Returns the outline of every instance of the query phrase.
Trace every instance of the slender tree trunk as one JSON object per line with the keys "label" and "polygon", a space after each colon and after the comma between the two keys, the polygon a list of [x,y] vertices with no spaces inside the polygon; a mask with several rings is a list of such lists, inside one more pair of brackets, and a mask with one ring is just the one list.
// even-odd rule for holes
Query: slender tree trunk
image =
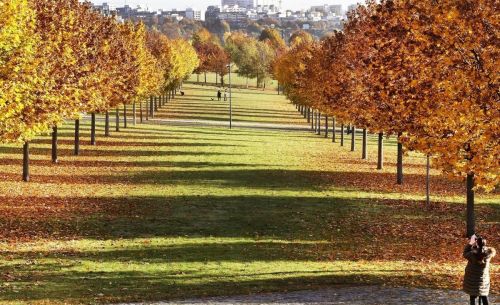
{"label": "slender tree trunk", "polygon": [[145,111],[146,121],[150,120],[149,119],[149,107],[148,100],[146,100],[145,103]]}
{"label": "slender tree trunk", "polygon": [[467,223],[467,237],[468,237],[472,236],[475,232],[475,216],[474,205],[475,207],[474,201],[475,193],[474,195],[475,177],[474,173],[469,173],[468,172],[466,181],[467,201],[466,215]]}
{"label": "slender tree trunk", "polygon": [[119,132],[120,130],[120,114],[118,106],[116,109],[116,119],[115,126],[116,124],[115,128],[116,132]]}
{"label": "slender tree trunk", "polygon": [[428,154],[426,157],[426,204],[428,208],[430,205],[430,157]]}
{"label": "slender tree trunk", "polygon": [[96,117],[95,113],[91,113],[91,139],[90,144],[94,146],[96,145]]}
{"label": "slender tree trunk", "polygon": [[105,137],[109,137],[110,135],[110,119],[109,112],[110,111],[106,110],[105,117]]}
{"label": "slender tree trunk", "polygon": [[159,108],[158,105],[158,99],[160,98],[156,97],[154,99],[154,108],[155,112],[157,112]]}
{"label": "slender tree trunk", "polygon": [[127,106],[125,103],[124,105],[123,111],[124,115],[124,128],[128,128],[127,115]]}
{"label": "slender tree trunk", "polygon": [[344,146],[344,125],[342,122],[341,127],[341,131],[340,146]]}
{"label": "slender tree trunk", "polygon": [[314,130],[314,116],[315,116],[314,114],[315,110],[313,109],[312,108],[311,115],[311,129]]}
{"label": "slender tree trunk", "polygon": [[30,180],[30,176],[29,161],[30,157],[29,150],[29,142],[25,142],[23,146],[23,181],[25,182],[29,182]]}
{"label": "slender tree trunk", "polygon": [[56,126],[53,127],[52,138],[52,163],[58,163],[58,127]]}
{"label": "slender tree trunk", "polygon": [[317,113],[317,135],[320,135],[321,133],[321,114],[319,110]]}
{"label": "slender tree trunk", "polygon": [[378,157],[377,168],[378,170],[382,170],[383,168],[383,134],[381,131],[378,135]]}
{"label": "slender tree trunk", "polygon": [[197,75],[197,82],[199,85],[200,81],[199,76],[200,78],[199,72]]}
{"label": "slender tree trunk", "polygon": [[137,122],[136,107],[136,102],[134,102],[133,105],[133,126],[136,126]]}
{"label": "slender tree trunk", "polygon": [[328,138],[329,132],[328,120],[328,116],[325,116],[325,138]]}
{"label": "slender tree trunk", "polygon": [[75,121],[75,128],[74,133],[75,131],[74,155],[78,156],[80,153],[80,120],[78,119],[76,120]]}
{"label": "slender tree trunk", "polygon": [[149,114],[150,112],[150,116],[153,120],[154,116],[154,98],[152,95],[150,98],[150,109]]}
{"label": "slender tree trunk", "polygon": [[140,101],[139,105],[140,109],[139,111],[140,113],[140,123],[143,123],[143,101]]}
{"label": "slender tree trunk", "polygon": [[354,125],[353,125],[351,129],[351,151],[354,152],[355,150],[355,139],[356,129]]}
{"label": "slender tree trunk", "polygon": [[218,75],[216,72],[216,85],[218,85]]}
{"label": "slender tree trunk", "polygon": [[307,117],[307,123],[310,123],[310,114],[311,110],[310,112],[310,107],[307,107],[306,115]]}
{"label": "slender tree trunk", "polygon": [[398,185],[402,185],[403,183],[403,146],[400,140],[402,133],[399,133],[398,135],[397,154],[397,183]]}
{"label": "slender tree trunk", "polygon": [[336,141],[336,120],[334,116],[332,118],[332,142],[335,143]]}
{"label": "slender tree trunk", "polygon": [[367,129],[365,128],[363,129],[362,144],[362,159],[365,160],[367,159],[367,150],[368,146],[367,141]]}
{"label": "slender tree trunk", "polygon": [[204,76],[205,85],[207,85],[207,74],[205,71]]}

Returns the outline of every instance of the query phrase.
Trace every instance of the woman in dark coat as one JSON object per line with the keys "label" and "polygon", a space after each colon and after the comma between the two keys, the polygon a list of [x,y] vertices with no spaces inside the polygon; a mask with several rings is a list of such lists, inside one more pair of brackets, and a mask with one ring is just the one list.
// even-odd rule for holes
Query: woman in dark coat
{"label": "woman in dark coat", "polygon": [[489,305],[488,298],[490,287],[490,261],[496,254],[495,249],[486,246],[486,239],[473,235],[470,240],[469,244],[464,249],[463,255],[468,261],[465,271],[463,286],[464,291],[470,296],[470,304],[475,305],[476,299],[479,298],[479,304]]}

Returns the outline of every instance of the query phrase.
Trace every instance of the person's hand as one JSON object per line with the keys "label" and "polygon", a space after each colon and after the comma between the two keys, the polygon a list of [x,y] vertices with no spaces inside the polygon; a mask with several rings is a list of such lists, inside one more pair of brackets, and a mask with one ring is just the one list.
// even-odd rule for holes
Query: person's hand
{"label": "person's hand", "polygon": [[476,243],[477,238],[475,234],[471,236],[469,243],[471,246],[474,246]]}

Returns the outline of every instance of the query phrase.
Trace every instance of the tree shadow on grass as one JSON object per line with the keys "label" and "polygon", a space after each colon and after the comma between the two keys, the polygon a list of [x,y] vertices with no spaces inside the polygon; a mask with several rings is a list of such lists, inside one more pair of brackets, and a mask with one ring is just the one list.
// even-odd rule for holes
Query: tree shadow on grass
{"label": "tree shadow on grass", "polygon": [[[193,151],[180,151],[182,150],[175,151],[171,150],[167,151],[159,150],[109,150],[93,149],[85,147],[80,148],[80,155],[85,156],[102,156],[106,157],[121,156],[141,157],[154,156],[236,156],[242,154],[234,153],[213,152]],[[51,152],[51,148],[43,147],[34,147],[30,149],[30,155],[41,156],[50,156]],[[0,153],[9,154],[17,154],[20,152],[20,148],[12,147],[0,147]],[[59,148],[58,152],[60,156],[65,156],[74,155],[74,149]],[[201,147],[211,147],[206,143],[199,143]],[[214,146],[225,146],[220,144],[214,144]]]}
{"label": "tree shadow on grass", "polygon": [[[273,274],[258,271],[249,273],[241,272],[235,275],[226,275],[208,274],[202,271],[190,273],[186,271],[171,272],[165,271],[146,272],[136,271],[112,271],[100,272],[97,266],[96,270],[82,271],[72,271],[63,267],[56,272],[42,272],[34,273],[33,277],[12,283],[15,289],[9,288],[1,295],[0,300],[9,301],[24,301],[31,302],[39,300],[45,300],[76,303],[101,303],[159,301],[214,296],[244,295],[258,293],[324,288],[325,287],[368,284],[373,285],[391,285],[434,286],[440,283],[448,283],[452,287],[456,287],[456,280],[452,275],[442,274],[435,274],[431,277],[425,277],[420,274],[403,273],[399,270],[384,268],[370,272],[360,269],[345,271],[313,271],[305,270],[281,272]],[[33,285],[34,279],[39,284]]]}

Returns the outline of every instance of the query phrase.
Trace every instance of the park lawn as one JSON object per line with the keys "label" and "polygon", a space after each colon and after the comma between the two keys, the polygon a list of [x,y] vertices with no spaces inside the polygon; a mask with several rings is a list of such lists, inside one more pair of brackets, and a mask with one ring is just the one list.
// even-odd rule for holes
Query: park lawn
{"label": "park lawn", "polygon": [[[359,139],[357,152],[350,152],[348,143],[343,147],[308,131],[249,128],[228,129],[220,126],[179,126],[163,119],[186,116],[186,107],[197,95],[198,112],[188,113],[193,119],[218,121],[224,117],[223,111],[204,117],[209,109],[226,107],[223,102],[213,102],[207,95],[216,88],[185,84],[185,98],[179,97],[161,110],[155,119],[104,138],[102,122],[98,122],[98,146],[88,146],[89,126],[85,121],[82,130],[82,155],[77,157],[72,156],[72,126],[70,122],[60,129],[60,163],[54,166],[50,161],[50,137],[41,137],[32,143],[32,183],[20,183],[21,147],[6,144],[0,150],[0,304],[87,304],[113,302],[178,299],[193,297],[307,289],[335,285],[375,284],[420,287],[459,288],[464,265],[461,255],[464,226],[463,183],[442,177],[436,169],[432,171],[432,206],[424,207],[424,187],[425,159],[420,155],[412,153],[405,157],[405,185],[395,186],[395,142],[390,138],[386,144],[384,171],[375,171],[376,137],[370,136],[369,161],[360,160]],[[292,105],[272,91],[241,90],[240,95],[235,95],[235,106],[240,108],[239,117],[258,123],[274,122],[307,126]],[[478,225],[494,246],[499,244],[500,195],[478,195]],[[494,283],[500,281],[500,270],[495,264],[492,273]],[[264,119],[258,112],[272,114]],[[499,292],[498,285],[493,284],[494,291]]]}

